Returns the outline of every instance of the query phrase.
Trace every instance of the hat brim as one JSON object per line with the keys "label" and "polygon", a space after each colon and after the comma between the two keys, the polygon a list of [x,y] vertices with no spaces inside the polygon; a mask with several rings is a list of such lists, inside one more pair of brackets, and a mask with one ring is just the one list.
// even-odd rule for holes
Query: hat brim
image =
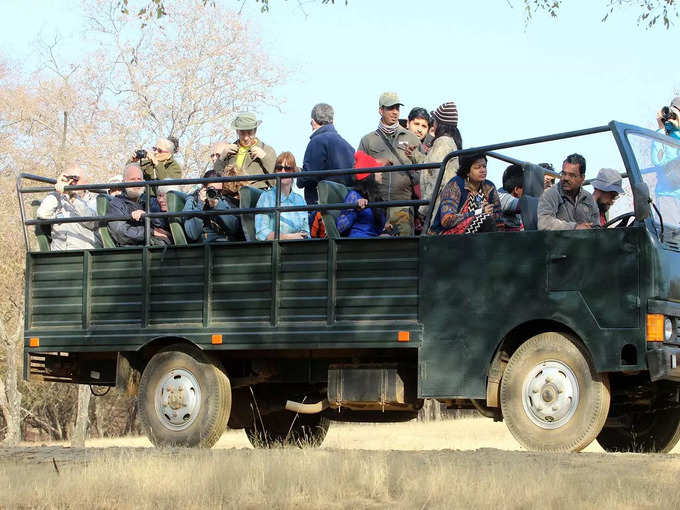
{"label": "hat brim", "polygon": [[395,103],[381,104],[380,107],[391,107],[396,105],[403,106],[404,106],[404,104],[399,102],[393,102]]}
{"label": "hat brim", "polygon": [[621,195],[625,195],[625,192],[621,186],[612,184],[601,184],[597,182],[591,182],[592,188],[605,192],[616,192]]}

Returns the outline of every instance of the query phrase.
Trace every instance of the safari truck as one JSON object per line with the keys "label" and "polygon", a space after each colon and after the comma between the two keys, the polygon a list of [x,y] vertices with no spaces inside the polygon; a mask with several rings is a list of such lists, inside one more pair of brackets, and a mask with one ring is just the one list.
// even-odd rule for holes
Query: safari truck
{"label": "safari truck", "polygon": [[[334,227],[348,189],[322,179],[318,206],[280,207],[280,193],[275,207],[256,209],[258,189],[241,187],[240,207],[229,212],[240,215],[248,242],[188,244],[182,230],[182,218],[203,213],[182,212],[183,193],[168,193],[168,212],[146,213],[146,246],[116,247],[108,234],[107,222],[128,219],[107,214],[107,195],[99,196],[98,217],[36,220],[29,213],[32,203],[52,190],[53,180],[24,173],[16,180],[26,243],[24,379],[115,387],[137,395],[141,423],[153,444],[211,447],[227,428],[244,429],[253,446],[264,447],[285,443],[320,446],[331,422],[394,422],[414,419],[427,397],[453,408],[470,408],[493,420],[503,420],[517,441],[529,450],[579,451],[596,439],[606,451],[668,452],[680,437],[680,143],[659,133],[613,121],[605,126],[455,151],[438,164],[316,172],[319,177],[362,172],[420,171],[439,167],[437,190],[441,188],[445,164],[453,157],[479,152],[506,162],[521,162],[524,172],[523,231],[440,236],[341,238]],[[539,232],[536,227],[536,205],[543,188],[544,169],[507,152],[520,147],[595,135],[610,142],[622,159],[609,164],[622,172],[627,193],[616,203],[620,211],[601,229]],[[100,249],[49,252],[49,225],[68,221],[99,221],[104,247]],[[321,210],[328,233],[325,238],[279,241],[279,214],[293,210]],[[157,247],[149,242],[150,218],[168,217],[175,244]],[[275,215],[276,235],[273,241],[254,240],[254,213]],[[430,204],[426,222],[434,215],[432,200],[368,204],[382,207]],[[72,186],[69,190],[140,186],[135,183]],[[210,182],[251,181],[263,176],[212,178]],[[162,181],[167,184],[198,185],[207,179]],[[267,175],[278,183],[300,173]],[[161,181],[146,181],[147,193]]]}

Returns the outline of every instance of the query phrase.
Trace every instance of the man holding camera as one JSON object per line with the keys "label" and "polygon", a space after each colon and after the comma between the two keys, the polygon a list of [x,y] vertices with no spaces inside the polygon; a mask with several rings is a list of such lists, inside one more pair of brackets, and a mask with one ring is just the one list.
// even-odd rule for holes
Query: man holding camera
{"label": "man holding camera", "polygon": [[[238,140],[226,146],[214,162],[213,169],[219,176],[225,175],[225,167],[232,166],[236,173],[242,175],[253,175],[274,173],[276,154],[273,148],[267,145],[257,138],[257,129],[261,122],[257,120],[254,113],[239,113],[231,125],[238,135]],[[260,180],[243,183],[248,185],[263,189],[267,189],[274,185],[274,181]]]}
{"label": "man holding camera", "polygon": [[[243,239],[243,233],[239,217],[235,215],[214,215],[216,216],[186,217],[184,224],[184,228],[189,240],[196,242],[232,241]],[[183,211],[196,211],[227,210],[232,207],[222,195],[223,183],[204,183],[201,188],[188,197]],[[204,174],[203,179],[219,177],[218,173],[213,170],[209,170]]]}
{"label": "man holding camera", "polygon": [[[55,192],[51,193],[44,198],[37,211],[37,218],[42,219],[85,217],[97,216],[96,209],[96,198],[94,194],[86,190],[71,191],[65,192],[65,187],[86,184],[85,173],[79,165],[70,165],[63,174],[59,175],[55,184]],[[50,251],[56,251],[76,249],[91,249],[101,247],[101,241],[97,232],[97,222],[84,222],[80,223],[70,223],[52,224]]]}
{"label": "man holding camera", "polygon": [[[676,96],[671,102],[670,106],[664,106],[657,112],[656,119],[659,127],[658,132],[662,132],[671,137],[680,140],[680,96]],[[672,160],[677,159],[680,155],[680,150],[665,144],[654,141],[652,141],[651,156],[652,163],[656,166],[660,166],[664,165]]]}
{"label": "man holding camera", "polygon": [[144,180],[182,179],[182,168],[173,156],[175,149],[175,144],[167,138],[159,138],[151,151],[141,149],[136,151],[132,158],[132,162],[138,162],[143,172]]}

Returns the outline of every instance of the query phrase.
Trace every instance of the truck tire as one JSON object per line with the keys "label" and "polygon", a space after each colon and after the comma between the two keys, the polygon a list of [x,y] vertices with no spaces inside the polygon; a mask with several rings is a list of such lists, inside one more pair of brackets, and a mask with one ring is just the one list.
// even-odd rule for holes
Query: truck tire
{"label": "truck tire", "polygon": [[300,448],[321,446],[329,428],[330,420],[320,414],[304,415],[283,410],[275,412],[261,417],[257,417],[255,421],[245,427],[246,434],[251,444],[256,448],[270,448],[296,446]]}
{"label": "truck tire", "polygon": [[518,442],[528,450],[559,452],[580,451],[594,440],[604,425],[609,410],[610,398],[609,385],[607,375],[594,373],[585,350],[576,339],[564,333],[546,332],[533,337],[523,343],[511,357],[502,377],[500,393],[501,410],[507,427]]}
{"label": "truck tire", "polygon": [[140,420],[147,436],[154,445],[159,447],[176,446],[210,448],[225,431],[231,408],[231,391],[229,379],[219,366],[200,350],[181,344],[166,347],[154,355],[145,368],[141,378],[139,392],[139,406]]}
{"label": "truck tire", "polygon": [[597,437],[597,441],[604,450],[610,452],[666,453],[671,451],[680,439],[680,408],[657,410],[651,413],[633,413],[628,415],[630,420],[625,426],[611,427],[604,427]]}

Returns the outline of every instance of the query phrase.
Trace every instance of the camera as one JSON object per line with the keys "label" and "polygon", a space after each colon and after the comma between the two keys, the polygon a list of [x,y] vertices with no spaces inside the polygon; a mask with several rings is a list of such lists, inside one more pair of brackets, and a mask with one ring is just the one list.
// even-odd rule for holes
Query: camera
{"label": "camera", "polygon": [[219,196],[219,191],[213,188],[207,188],[206,193],[207,198],[212,199],[217,199]]}
{"label": "camera", "polygon": [[78,182],[80,178],[78,175],[64,175],[64,176],[68,181],[73,182]]}
{"label": "camera", "polygon": [[140,150],[136,150],[135,154],[135,158],[139,160],[146,158],[148,153],[147,152],[147,151],[143,149],[138,149]]}
{"label": "camera", "polygon": [[677,114],[669,109],[671,108],[667,106],[663,106],[661,110],[661,116],[664,123],[670,121],[668,120],[673,120],[677,119]]}

